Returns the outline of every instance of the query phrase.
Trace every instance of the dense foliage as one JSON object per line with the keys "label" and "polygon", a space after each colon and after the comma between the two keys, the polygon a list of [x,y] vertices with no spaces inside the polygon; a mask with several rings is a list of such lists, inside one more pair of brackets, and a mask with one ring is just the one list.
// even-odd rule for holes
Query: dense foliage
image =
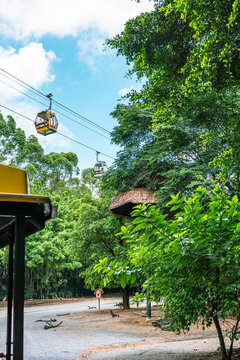
{"label": "dense foliage", "polygon": [[[25,298],[60,297],[78,296],[89,293],[89,289],[94,289],[93,285],[88,283],[90,277],[98,288],[102,283],[99,275],[96,280],[93,274],[89,277],[85,276],[95,264],[92,258],[99,245],[99,256],[95,262],[99,259],[101,251],[100,243],[105,241],[114,248],[112,241],[116,241],[113,234],[117,226],[116,221],[106,227],[106,232],[99,240],[94,232],[91,239],[89,225],[94,218],[94,210],[99,213],[99,230],[104,222],[104,218],[111,217],[107,210],[107,199],[102,204],[100,199],[95,199],[93,196],[97,188],[96,180],[93,175],[92,169],[85,169],[82,173],[82,178],[76,177],[79,173],[77,156],[73,153],[55,153],[45,154],[36,137],[32,135],[27,138],[23,130],[17,128],[14,119],[9,116],[6,121],[0,113],[0,153],[1,163],[22,168],[28,172],[31,193],[49,196],[53,204],[58,206],[58,213],[57,218],[47,223],[45,229],[29,237],[26,244]],[[1,279],[0,298],[6,297],[7,277],[8,249],[2,249],[0,255]],[[91,245],[95,240],[95,245],[90,252]],[[85,245],[85,252],[81,251]]]}
{"label": "dense foliage", "polygon": [[[175,331],[188,330],[191,324],[201,319],[202,327],[208,326],[214,321],[219,337],[223,360],[231,360],[233,344],[239,329],[239,248],[240,149],[239,87],[240,73],[239,49],[240,37],[239,0],[154,0],[154,11],[142,14],[127,22],[122,33],[107,41],[107,45],[117,51],[118,55],[124,56],[132,74],[144,82],[140,91],[131,91],[115,108],[112,115],[118,122],[111,134],[112,142],[121,146],[115,162],[100,182],[94,178],[92,169],[85,169],[79,180],[76,155],[72,153],[55,153],[45,154],[35,136],[26,137],[23,131],[17,128],[14,119],[9,116],[6,122],[0,114],[0,162],[24,168],[28,171],[32,191],[52,196],[53,203],[59,206],[58,217],[46,226],[43,231],[30,237],[27,243],[26,262],[26,280],[28,296],[46,296],[77,295],[83,293],[83,285],[90,289],[102,286],[114,287],[121,286],[125,295],[124,307],[129,307],[128,291],[130,286],[142,285],[143,295],[148,286],[153,301],[164,297],[163,309]],[[133,227],[124,226],[124,221],[113,217],[107,210],[113,196],[126,189],[144,187],[157,191],[157,207],[145,205],[137,207],[134,213]],[[231,316],[236,320],[230,331],[230,349],[226,348],[220,322]],[[7,250],[1,250],[0,259],[2,282],[2,295],[6,290],[6,274]],[[176,217],[163,214],[171,205]]]}
{"label": "dense foliage", "polygon": [[[170,203],[172,210],[178,209],[177,216],[173,220],[166,219],[166,215],[161,215],[156,207],[147,205],[137,206],[133,213],[135,217],[132,227],[122,228],[124,238],[128,240],[131,248],[128,253],[128,260],[134,268],[143,274],[149,274],[148,278],[143,285],[143,289],[148,288],[151,300],[157,301],[161,298],[165,298],[162,307],[165,317],[170,320],[171,328],[176,331],[189,330],[192,323],[200,323],[203,328],[210,326],[213,321],[216,326],[222,351],[222,359],[231,359],[233,341],[238,338],[240,305],[239,292],[240,284],[239,280],[240,262],[239,258],[240,240],[240,205],[237,196],[231,197],[227,196],[224,190],[217,186],[212,192],[199,187],[194,195],[187,197],[172,196]],[[230,316],[235,319],[235,323],[229,326],[229,334],[231,341],[230,350],[227,352],[221,327],[220,319],[225,320]]]}
{"label": "dense foliage", "polygon": [[[209,180],[221,177],[232,194],[239,193],[239,132],[235,129],[239,128],[239,47],[239,6],[238,1],[179,1],[155,1],[155,11],[142,14],[127,22],[124,31],[107,42],[109,46],[125,57],[127,64],[131,65],[130,73],[145,81],[140,92],[133,91],[127,95],[128,105],[118,104],[112,115],[120,122],[112,133],[112,141],[125,147],[118,155],[115,165],[106,180],[106,187],[125,189],[129,187],[147,186],[157,189],[160,197],[159,203],[166,204],[170,194],[180,191],[184,194],[192,192],[200,184],[204,183],[209,188]],[[208,166],[211,161],[212,167]]]}
{"label": "dense foliage", "polygon": [[[129,276],[137,271],[150,280],[144,282],[143,291],[148,286],[152,292],[152,299],[157,300],[164,298],[164,312],[171,320],[172,328],[178,331],[188,329],[191,323],[196,322],[202,317],[204,327],[214,321],[218,333],[223,359],[231,359],[233,342],[239,329],[239,199],[240,194],[239,113],[239,83],[240,77],[239,54],[239,0],[197,0],[154,0],[155,8],[151,13],[144,13],[127,22],[122,33],[107,41],[108,46],[117,50],[118,55],[123,55],[131,68],[129,72],[145,82],[140,91],[131,91],[116,108],[112,114],[119,122],[112,133],[112,141],[122,146],[114,165],[103,180],[103,189],[122,190],[144,186],[156,190],[158,197],[157,209],[146,205],[136,210],[133,230],[122,227],[124,239],[128,238],[132,247],[125,262],[117,264],[103,259],[98,266],[105,271],[107,279],[127,267]],[[230,331],[231,345],[227,351],[219,321],[230,316],[237,321]],[[174,218],[166,220],[166,207],[176,204],[172,211],[181,211]],[[222,184],[214,190],[214,183]],[[174,199],[168,204],[171,194]]]}

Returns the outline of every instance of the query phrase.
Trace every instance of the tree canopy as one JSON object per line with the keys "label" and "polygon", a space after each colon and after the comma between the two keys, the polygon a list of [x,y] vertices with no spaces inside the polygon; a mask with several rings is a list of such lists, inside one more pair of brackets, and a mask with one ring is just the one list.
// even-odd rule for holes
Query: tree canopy
{"label": "tree canopy", "polygon": [[225,185],[232,194],[239,194],[239,161],[238,116],[239,50],[237,45],[239,40],[238,1],[172,1],[155,1],[155,11],[142,14],[128,21],[122,33],[107,41],[108,46],[117,50],[118,55],[123,55],[126,59],[127,64],[131,66],[130,74],[135,74],[140,79],[145,79],[141,91],[133,91],[126,96],[127,104],[118,104],[112,114],[119,122],[111,134],[113,143],[123,146],[123,150],[119,152],[115,163],[104,182],[113,188],[123,190],[130,187],[146,186],[158,190],[161,203],[166,204],[170,194],[179,190],[183,193],[191,191],[204,182],[207,187],[210,180],[224,178]]}
{"label": "tree canopy", "polygon": [[[162,309],[166,318],[170,319],[171,328],[178,332],[189,329],[192,323],[200,322],[203,328],[210,326],[214,321],[218,334],[222,352],[222,359],[231,359],[233,342],[237,337],[239,321],[239,274],[240,206],[237,196],[230,197],[225,194],[225,189],[218,186],[210,192],[200,187],[196,190],[195,194],[189,197],[172,196],[170,203],[173,211],[179,210],[174,219],[166,219],[166,215],[160,215],[159,211],[155,206],[141,205],[137,206],[133,213],[134,218],[132,227],[122,228],[123,237],[128,239],[131,248],[128,254],[128,260],[138,271],[149,275],[143,286],[143,290],[147,288],[150,299],[156,301],[164,297]],[[227,351],[219,320],[228,318],[230,314],[237,322],[231,327],[229,335],[231,340],[230,349]]]}

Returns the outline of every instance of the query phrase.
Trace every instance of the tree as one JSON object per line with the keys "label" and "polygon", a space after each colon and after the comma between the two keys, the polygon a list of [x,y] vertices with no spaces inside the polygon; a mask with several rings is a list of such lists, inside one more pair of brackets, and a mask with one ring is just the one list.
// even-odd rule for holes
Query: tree
{"label": "tree", "polygon": [[110,262],[118,261],[125,259],[126,243],[118,234],[122,224],[122,220],[111,215],[108,210],[110,199],[102,197],[100,198],[94,198],[90,196],[87,196],[80,200],[79,208],[79,215],[74,234],[73,250],[78,258],[82,265],[82,269],[80,276],[84,278],[86,286],[92,290],[94,290],[99,287],[110,287],[108,288],[122,287],[123,300],[124,308],[129,308],[129,292],[130,286],[116,277],[113,281],[106,283],[103,271],[95,271],[95,266],[99,263],[100,259],[106,258]]}
{"label": "tree", "polygon": [[37,185],[32,184],[32,190],[36,193],[51,197],[52,205],[58,205],[58,211],[57,218],[46,224],[45,228],[40,232],[28,237],[26,244],[26,296],[39,298],[46,297],[52,297],[63,296],[67,297],[81,295],[83,286],[77,274],[83,266],[72,250],[73,234],[78,217],[78,209],[77,205],[80,198],[87,194],[88,190],[78,185],[74,188],[69,189],[68,187],[63,188],[56,193],[51,190],[42,189]]}
{"label": "tree", "polygon": [[[112,287],[118,286],[117,287],[121,286],[123,290],[123,309],[127,309],[130,308],[129,297],[129,291],[130,287],[135,287],[140,285],[143,281],[142,275],[137,268],[130,263],[127,259],[126,254],[127,248],[126,245],[124,250],[122,250],[121,255],[116,259],[109,262],[109,260],[106,256],[104,259],[100,259],[99,263],[94,266],[95,272],[103,274],[103,282],[105,286],[109,285]],[[124,261],[120,261],[121,258]]]}
{"label": "tree", "polygon": [[[76,274],[82,266],[71,250],[72,235],[78,216],[78,210],[77,205],[80,199],[91,192],[85,185],[80,182],[79,178],[74,178],[74,174],[78,174],[78,159],[75,153],[55,153],[45,154],[43,149],[35,136],[31,135],[27,137],[22,129],[17,128],[15,120],[10,116],[5,120],[0,113],[0,161],[5,164],[22,168],[27,171],[31,193],[49,196],[51,198],[53,205],[58,205],[58,214],[57,218],[47,224],[44,230],[29,237],[26,243],[26,267],[25,271],[26,277],[26,298],[52,296],[50,297],[80,295],[83,290],[82,280]],[[7,259],[8,249],[3,249],[0,254],[0,264],[2,272],[2,278],[1,297],[6,297]]]}
{"label": "tree", "polygon": [[[123,32],[107,42],[108,46],[117,50],[118,55],[123,55],[126,59],[127,64],[131,66],[130,74],[135,74],[140,79],[146,79],[142,88],[139,92],[134,91],[125,97],[131,102],[128,110],[131,115],[131,106],[139,108],[139,114],[145,107],[152,112],[151,120],[144,118],[149,125],[148,129],[154,140],[148,145],[154,152],[153,156],[147,154],[145,161],[155,169],[158,169],[159,162],[153,160],[157,153],[164,157],[172,172],[162,168],[162,175],[167,178],[159,194],[160,198],[164,203],[164,194],[174,193],[179,190],[192,191],[199,183],[211,178],[224,180],[225,185],[231,194],[239,194],[239,141],[236,130],[239,126],[238,118],[239,88],[239,7],[238,0],[221,1],[217,0],[207,1],[203,0],[197,1],[166,0],[164,1],[155,1],[155,10],[150,13],[144,13],[128,21]],[[131,146],[125,141],[125,148],[116,164],[120,178],[123,184],[126,177],[125,168],[129,169],[128,176],[134,171],[139,175],[139,169],[126,163],[128,158],[137,163],[136,158],[143,160],[139,154],[143,147]],[[140,121],[140,131],[131,129],[133,135],[147,132]],[[113,114],[122,122],[122,115],[118,115],[121,109],[117,108]],[[170,147],[168,153],[162,145],[165,140]],[[113,142],[120,140],[113,132]],[[186,146],[179,147],[179,140]],[[207,169],[207,162],[211,162],[211,167]],[[143,176],[138,176],[140,184]],[[125,134],[121,141],[127,140]],[[157,179],[159,180],[159,171],[157,170]],[[135,128],[139,127],[136,120]],[[119,130],[124,131],[120,124]],[[151,185],[154,178],[150,178]]]}
{"label": "tree", "polygon": [[213,160],[217,153],[217,147],[209,140],[204,144],[201,137],[209,134],[208,125],[209,117],[211,117],[214,109],[210,110],[205,108],[200,109],[200,106],[212,100],[204,97],[198,104],[193,112],[194,103],[186,109],[184,118],[173,121],[169,121],[165,126],[159,126],[158,131],[153,134],[151,126],[154,113],[153,109],[143,108],[134,104],[122,105],[118,104],[112,114],[118,121],[118,124],[111,133],[112,141],[123,148],[117,155],[117,159],[106,175],[103,177],[101,186],[103,190],[112,189],[112,191],[122,191],[133,188],[144,187],[154,190],[158,193],[158,204],[162,209],[170,199],[170,194],[180,191],[184,194],[191,192],[204,182],[208,187],[217,172],[216,168],[208,166],[209,162]]}
{"label": "tree", "polygon": [[148,105],[153,103],[157,106],[157,99],[159,103],[159,109],[162,109],[162,104],[167,100],[168,106],[164,109],[168,113],[170,97],[173,97],[173,102],[177,107],[177,96],[185,92],[213,90],[219,91],[224,88],[238,84],[240,75],[239,60],[239,0],[214,0],[210,1],[202,0],[185,0],[156,0],[154,12],[142,14],[127,22],[123,31],[112,39],[106,42],[111,47],[117,49],[119,55],[125,56],[127,63],[132,65],[131,73],[135,73],[140,78],[146,76],[147,80],[142,92],[148,99]]}
{"label": "tree", "polygon": [[[158,301],[164,296],[164,302],[162,306],[165,316],[170,319],[171,328],[179,333],[182,329],[188,331],[192,323],[200,322],[203,327],[210,326],[213,321],[218,334],[223,360],[231,359],[234,339],[238,338],[240,301],[239,292],[240,287],[239,276],[240,260],[239,262],[240,218],[240,204],[236,195],[231,198],[218,186],[212,192],[199,187],[194,195],[187,197],[172,196],[170,203],[173,211],[178,210],[177,216],[173,219],[167,220],[165,215],[160,215],[159,210],[154,206],[145,205],[136,207],[134,211],[133,229],[124,232],[124,239],[128,238],[131,246],[129,258],[133,266],[149,274],[149,279],[143,284],[143,289],[149,288],[152,300]],[[229,349],[227,350],[222,331],[220,319],[226,320],[229,316],[235,319],[235,324],[231,326],[229,337],[231,341]]]}
{"label": "tree", "polygon": [[239,9],[239,0],[215,0],[211,1],[199,0],[188,0],[184,1],[178,0],[168,2],[166,14],[173,13],[179,13],[184,22],[188,25],[192,32],[191,50],[183,68],[186,78],[185,84],[191,86],[195,83],[196,86],[207,85],[218,91],[227,87],[239,84],[240,77],[239,56],[239,25],[240,16]]}

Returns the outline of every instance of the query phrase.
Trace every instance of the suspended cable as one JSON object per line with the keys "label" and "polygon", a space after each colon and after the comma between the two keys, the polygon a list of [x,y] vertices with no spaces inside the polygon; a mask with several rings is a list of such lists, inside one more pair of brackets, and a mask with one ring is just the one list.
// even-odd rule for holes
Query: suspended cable
{"label": "suspended cable", "polygon": [[[100,151],[93,148],[70,137],[59,132],[57,132],[57,134],[81,145],[95,152],[96,153],[100,153],[105,156],[114,160],[116,160],[113,157]],[[22,117],[29,121],[33,122],[34,124],[34,120],[33,120],[26,116],[16,111],[5,106],[1,104],[0,103],[0,107],[1,107],[7,110],[12,112],[13,113]]]}
{"label": "suspended cable", "polygon": [[[110,138],[100,133],[93,129],[92,129],[85,125],[80,123],[74,119],[70,118],[68,115],[62,113],[57,110],[53,109],[55,112],[65,117],[81,126],[88,129],[89,130],[109,140],[110,140]],[[5,82],[1,80],[0,79],[0,83],[2,83],[7,86],[22,94],[31,99],[45,106],[47,106],[46,104],[36,99],[20,90]]]}
{"label": "suspended cable", "polygon": [[[64,105],[60,103],[55,100],[53,100],[53,104],[54,103],[58,106],[74,115],[84,121],[100,129],[105,132],[110,134],[110,131],[106,129],[92,121],[80,114],[71,109]],[[24,87],[25,88],[24,86],[19,83],[21,83],[27,86],[29,90],[45,98],[47,98],[47,96],[43,93],[15,76],[0,67],[0,70],[6,74],[8,74],[11,78],[10,80],[17,82],[19,85]],[[6,77],[8,77],[6,75],[2,74],[0,74]]]}
{"label": "suspended cable", "polygon": [[2,80],[0,80],[0,82],[12,89],[20,93],[33,100],[41,104],[42,105],[47,106],[49,106],[44,103],[36,99],[20,90],[11,85],[7,83]]}
{"label": "suspended cable", "polygon": [[0,66],[0,70],[7,74],[12,78],[16,80],[21,83],[22,83],[27,86],[27,87],[31,89],[35,92],[42,96],[42,97],[46,98],[46,95],[40,91],[36,89],[30,85],[26,83],[22,80],[13,75],[2,68]]}
{"label": "suspended cable", "polygon": [[95,126],[105,132],[109,134],[110,134],[110,131],[109,131],[101,126],[95,123],[83,116],[77,113],[64,105],[63,105],[55,100],[53,98],[53,103],[65,110],[76,116],[89,123],[90,124],[94,125]]}

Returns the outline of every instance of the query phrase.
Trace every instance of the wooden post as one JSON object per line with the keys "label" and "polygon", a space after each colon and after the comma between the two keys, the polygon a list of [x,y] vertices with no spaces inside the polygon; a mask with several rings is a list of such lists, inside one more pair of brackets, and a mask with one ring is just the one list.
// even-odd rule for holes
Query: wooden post
{"label": "wooden post", "polygon": [[102,289],[99,288],[95,290],[94,295],[95,293],[97,300],[98,298],[98,310],[100,310],[100,301],[102,296],[104,292]]}
{"label": "wooden post", "polygon": [[14,285],[14,316],[13,339],[13,360],[24,360],[23,350],[24,344],[24,290],[25,256],[25,220],[24,216],[16,216],[15,231],[15,248]]}
{"label": "wooden post", "polygon": [[11,237],[9,243],[9,253],[8,274],[8,301],[7,322],[7,333],[6,352],[6,360],[11,360],[12,348],[12,309],[13,289],[13,250],[15,233],[15,229],[16,228],[12,227],[11,232]]}

